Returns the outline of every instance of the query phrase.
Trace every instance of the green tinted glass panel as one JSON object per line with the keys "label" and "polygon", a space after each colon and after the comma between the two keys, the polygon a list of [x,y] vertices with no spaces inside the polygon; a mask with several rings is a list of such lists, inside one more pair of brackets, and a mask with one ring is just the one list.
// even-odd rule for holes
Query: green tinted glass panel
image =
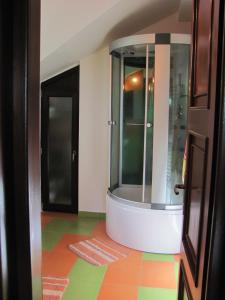
{"label": "green tinted glass panel", "polygon": [[143,57],[124,57],[124,82],[123,105],[123,128],[122,151],[122,184],[142,185],[143,179],[143,157],[144,135],[144,126],[145,104],[145,75],[146,59],[144,55]]}
{"label": "green tinted glass panel", "polygon": [[154,119],[154,76],[155,54],[155,46],[153,45],[149,45],[149,57],[148,74],[147,105],[147,118],[146,139],[146,150],[145,179],[144,200],[144,201],[149,203],[151,202],[152,180],[152,170],[153,148],[153,141]]}
{"label": "green tinted glass panel", "polygon": [[171,44],[170,78],[170,88],[169,111],[169,125],[168,148],[168,156],[167,179],[167,204],[183,204],[183,193],[181,189],[179,195],[175,195],[174,190],[174,185],[183,182],[182,173],[185,144],[186,135],[187,113],[188,90],[189,60],[189,45],[185,45]]}
{"label": "green tinted glass panel", "polygon": [[112,94],[111,117],[111,121],[112,119],[114,125],[111,126],[111,166],[110,187],[112,190],[119,185],[119,163],[120,157],[119,159],[120,149],[120,93],[121,79],[120,75],[121,71],[121,67],[120,58],[113,56],[112,57]]}

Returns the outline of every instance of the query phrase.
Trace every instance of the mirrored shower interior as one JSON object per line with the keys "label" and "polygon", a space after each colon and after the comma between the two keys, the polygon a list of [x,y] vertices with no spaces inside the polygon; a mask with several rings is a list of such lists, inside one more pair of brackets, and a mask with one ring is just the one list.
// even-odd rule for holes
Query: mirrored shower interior
{"label": "mirrored shower interior", "polygon": [[182,174],[186,135],[188,88],[189,58],[189,43],[182,43],[181,38],[178,42],[161,43],[137,44],[122,46],[112,50],[112,89],[111,112],[111,154],[110,193],[118,198],[143,203],[148,203],[153,208],[164,208],[171,205],[182,205],[183,201],[182,190],[179,195],[174,195],[174,185],[183,181]]}

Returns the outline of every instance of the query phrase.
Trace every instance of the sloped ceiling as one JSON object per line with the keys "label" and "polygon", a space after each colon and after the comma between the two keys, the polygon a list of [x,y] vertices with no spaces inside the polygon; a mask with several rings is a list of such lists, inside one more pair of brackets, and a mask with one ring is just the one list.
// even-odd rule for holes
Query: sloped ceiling
{"label": "sloped ceiling", "polygon": [[79,63],[80,59],[92,53],[101,47],[105,46],[115,39],[124,36],[132,34],[144,28],[173,13],[178,10],[180,0],[78,0],[42,0],[41,23],[41,80],[45,79],[71,66]]}
{"label": "sloped ceiling", "polygon": [[182,21],[191,21],[192,15],[192,1],[190,0],[180,0],[179,13],[179,20]]}

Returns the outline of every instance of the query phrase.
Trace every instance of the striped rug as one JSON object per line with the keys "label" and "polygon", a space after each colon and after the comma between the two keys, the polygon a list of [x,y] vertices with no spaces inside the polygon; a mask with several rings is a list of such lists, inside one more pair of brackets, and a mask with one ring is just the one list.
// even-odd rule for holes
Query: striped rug
{"label": "striped rug", "polygon": [[64,292],[69,283],[69,280],[64,278],[48,277],[42,277],[43,295],[43,300],[58,300],[62,299]]}
{"label": "striped rug", "polygon": [[129,249],[114,242],[110,239],[104,238],[92,238],[87,240],[81,241],[77,243],[69,245],[69,249],[83,259],[92,264],[95,265],[99,266],[109,264],[116,261],[120,259],[123,259],[127,257],[130,251]]}

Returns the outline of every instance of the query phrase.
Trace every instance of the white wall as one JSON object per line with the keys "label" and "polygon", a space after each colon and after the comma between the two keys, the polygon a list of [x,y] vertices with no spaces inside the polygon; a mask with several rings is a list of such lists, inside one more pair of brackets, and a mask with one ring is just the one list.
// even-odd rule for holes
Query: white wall
{"label": "white wall", "polygon": [[80,113],[79,146],[79,211],[105,212],[105,202],[108,185],[109,150],[108,145],[109,138],[108,137],[109,131],[107,123],[109,114],[110,88],[110,57],[108,53],[108,49],[105,48],[80,61]]}

